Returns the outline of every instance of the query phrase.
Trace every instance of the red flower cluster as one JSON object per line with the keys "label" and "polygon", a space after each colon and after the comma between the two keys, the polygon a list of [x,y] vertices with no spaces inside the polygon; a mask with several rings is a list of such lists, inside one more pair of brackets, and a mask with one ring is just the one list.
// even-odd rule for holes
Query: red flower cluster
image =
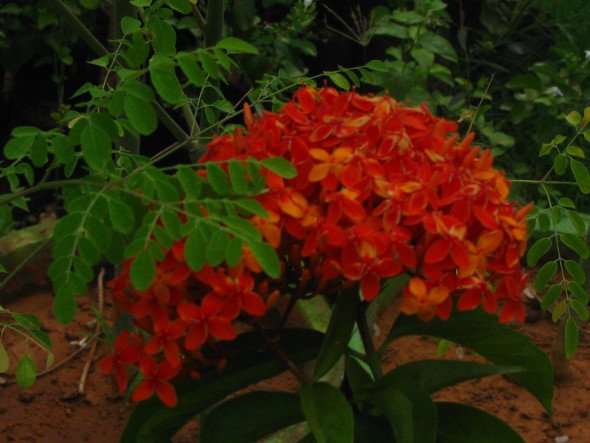
{"label": "red flower cluster", "polygon": [[133,315],[137,324],[153,336],[137,353],[136,336],[118,339],[114,354],[102,367],[107,371],[114,368],[121,389],[125,388],[124,365],[139,364],[144,379],[133,398],[143,399],[155,391],[166,404],[174,404],[174,393],[167,382],[189,357],[198,357],[199,349],[209,340],[232,340],[236,335],[234,324],[241,314],[261,317],[276,295],[296,285],[298,293],[327,293],[358,281],[363,297],[369,301],[378,295],[383,280],[405,272],[413,276],[403,292],[401,311],[428,320],[435,316],[448,319],[455,299],[458,309],[465,310],[481,306],[490,314],[500,308],[500,321],[524,320],[522,292],[527,277],[518,265],[526,246],[526,215],[531,206],[518,209],[508,201],[509,183],[502,172],[493,168],[490,153],[472,146],[473,133],[459,142],[456,123],[434,117],[426,107],[405,107],[389,97],[366,96],[353,92],[338,93],[335,89],[302,87],[281,111],[254,118],[247,104],[244,109],[247,134],[240,131],[214,139],[200,162],[282,157],[292,162],[299,175],[289,181],[265,170],[268,191],[257,198],[270,215],[249,219],[283,260],[283,278],[276,282],[265,276],[247,248],[238,266],[205,267],[201,272],[191,272],[184,262],[182,241],[174,246],[159,265],[156,280],[146,292],[129,290],[129,262],[111,285],[117,304]]}

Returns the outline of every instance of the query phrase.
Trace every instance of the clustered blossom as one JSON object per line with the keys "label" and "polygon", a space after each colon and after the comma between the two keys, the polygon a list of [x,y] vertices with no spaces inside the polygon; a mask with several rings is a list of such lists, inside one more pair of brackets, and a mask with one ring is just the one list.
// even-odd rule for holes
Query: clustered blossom
{"label": "clustered blossom", "polygon": [[129,278],[130,261],[125,263],[122,273],[110,284],[117,305],[132,315],[137,326],[151,334],[148,342],[128,332],[118,338],[114,354],[102,362],[105,373],[114,370],[120,390],[126,389],[126,365],[137,365],[145,378],[133,394],[135,400],[145,399],[154,392],[168,405],[177,400],[169,382],[187,362],[203,360],[202,346],[220,340],[232,340],[237,336],[236,323],[241,317],[262,317],[278,296],[286,292],[307,294],[335,292],[358,282],[363,299],[371,302],[379,293],[383,280],[406,272],[412,277],[402,293],[401,311],[426,321],[436,316],[447,320],[454,305],[461,311],[481,306],[489,313],[500,311],[500,321],[525,318],[522,294],[527,277],[518,264],[526,248],[526,215],[531,206],[519,208],[508,201],[509,183],[502,171],[493,168],[491,152],[472,146],[473,133],[459,141],[456,123],[432,116],[427,107],[406,107],[391,98],[302,86],[278,113],[266,112],[256,119],[246,104],[244,111],[247,132],[238,129],[232,134],[214,138],[200,162],[285,157],[298,171],[296,178],[285,179],[265,169],[267,191],[257,198],[270,216],[253,216],[249,220],[282,258],[283,277],[275,281],[266,276],[247,248],[237,266],[206,267],[195,273],[184,262],[184,241],[176,243],[158,265],[156,279],[146,292],[132,289]]}

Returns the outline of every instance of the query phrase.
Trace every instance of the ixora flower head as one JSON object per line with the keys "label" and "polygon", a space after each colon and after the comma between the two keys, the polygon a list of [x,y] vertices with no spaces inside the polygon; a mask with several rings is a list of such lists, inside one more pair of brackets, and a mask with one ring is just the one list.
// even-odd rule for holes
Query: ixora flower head
{"label": "ixora flower head", "polygon": [[362,297],[369,302],[379,294],[383,280],[406,272],[411,278],[402,293],[401,311],[426,321],[436,316],[447,320],[453,308],[466,310],[481,306],[490,314],[499,310],[501,321],[525,319],[522,294],[527,277],[518,263],[526,247],[526,215],[531,206],[519,208],[508,200],[509,184],[502,171],[494,169],[490,152],[473,146],[474,133],[459,141],[456,123],[433,116],[426,106],[408,108],[387,96],[361,95],[354,91],[341,93],[332,88],[301,87],[279,112],[254,116],[247,104],[244,109],[246,129],[214,138],[200,162],[214,161],[225,166],[229,160],[247,161],[283,157],[297,169],[297,176],[288,180],[264,169],[267,190],[256,198],[269,216],[249,216],[249,220],[282,259],[282,275],[278,280],[267,277],[246,245],[239,263],[207,266],[196,272],[185,264],[185,241],[176,242],[158,265],[154,283],[145,291],[133,290],[129,280],[129,262],[110,285],[117,305],[134,317],[136,325],[152,335],[142,346],[141,356],[137,352],[139,336],[118,342],[115,355],[103,365],[106,372],[115,368],[120,389],[127,382],[122,370],[125,364],[138,364],[146,379],[135,399],[142,399],[155,392],[168,404],[175,403],[168,380],[183,367],[199,367],[209,361],[203,348],[220,340],[231,340],[237,336],[236,323],[245,317],[261,317],[278,296],[289,293],[303,295],[335,293],[358,282]]}

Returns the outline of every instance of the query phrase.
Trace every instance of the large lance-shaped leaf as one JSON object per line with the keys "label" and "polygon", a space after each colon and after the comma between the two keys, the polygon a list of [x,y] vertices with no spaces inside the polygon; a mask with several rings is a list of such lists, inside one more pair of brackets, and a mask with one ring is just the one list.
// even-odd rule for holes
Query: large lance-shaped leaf
{"label": "large lance-shaped leaf", "polygon": [[380,386],[387,386],[400,377],[412,377],[419,381],[430,395],[446,387],[453,386],[467,380],[478,379],[487,376],[501,374],[512,374],[525,371],[523,368],[517,367],[501,366],[454,360],[421,360],[408,363],[397,367],[382,378],[379,382]]}
{"label": "large lance-shaped leaf", "polygon": [[354,434],[353,412],[343,393],[336,388],[326,383],[303,384],[300,391],[301,405],[310,429],[317,443],[352,443]]}
{"label": "large lance-shaped leaf", "polygon": [[446,339],[460,344],[476,352],[497,365],[523,367],[527,372],[511,374],[511,377],[535,396],[548,412],[552,412],[552,403],[553,392],[551,363],[545,354],[537,348],[525,337],[498,322],[497,316],[488,314],[480,309],[462,312],[456,310],[448,321],[436,318],[426,323],[413,316],[400,315],[389,334],[387,342],[407,335],[426,335]]}
{"label": "large lance-shaped leaf", "polygon": [[[121,442],[156,443],[167,441],[188,421],[207,408],[222,400],[228,395],[259,381],[277,375],[286,369],[284,364],[277,359],[274,353],[267,349],[257,333],[241,334],[235,341],[227,345],[227,354],[231,356],[229,364],[222,373],[196,381],[177,384],[178,404],[172,408],[168,408],[155,398],[140,403],[133,412],[122,435]],[[285,329],[276,344],[293,362],[298,363],[310,360],[317,356],[324,335],[316,331],[301,329]]]}
{"label": "large lance-shaped leaf", "polygon": [[334,306],[324,341],[319,355],[314,374],[314,378],[318,379],[325,375],[338,361],[346,350],[354,327],[359,301],[358,289],[352,286],[351,290],[341,293],[335,305]]}
{"label": "large lance-shaped leaf", "polygon": [[374,402],[383,411],[393,430],[397,443],[434,443],[436,435],[437,416],[435,406],[429,394],[419,381],[412,377],[405,377],[401,376],[383,383],[378,382],[373,398]]}
{"label": "large lance-shaped leaf", "polygon": [[283,392],[265,392],[248,393],[223,403],[205,416],[202,422],[200,437],[201,443],[250,443],[293,424],[298,423],[305,420],[299,401],[299,397],[295,394]]}
{"label": "large lance-shaped leaf", "polygon": [[436,402],[438,417],[437,443],[470,443],[474,442],[483,443],[525,443],[515,430],[511,428],[508,424],[484,411],[474,407],[458,403]]}

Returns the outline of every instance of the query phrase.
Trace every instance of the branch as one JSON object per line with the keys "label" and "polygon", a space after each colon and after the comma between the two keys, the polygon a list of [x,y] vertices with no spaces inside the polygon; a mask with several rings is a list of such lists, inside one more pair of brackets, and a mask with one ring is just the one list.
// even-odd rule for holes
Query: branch
{"label": "branch", "polygon": [[[70,25],[99,57],[109,54],[108,50],[76,16],[69,9],[61,0],[49,0],[55,9],[62,14],[64,18]],[[158,118],[163,125],[174,135],[177,140],[181,141],[190,140],[189,136],[156,100],[153,101]],[[118,62],[119,66],[122,63]]]}

